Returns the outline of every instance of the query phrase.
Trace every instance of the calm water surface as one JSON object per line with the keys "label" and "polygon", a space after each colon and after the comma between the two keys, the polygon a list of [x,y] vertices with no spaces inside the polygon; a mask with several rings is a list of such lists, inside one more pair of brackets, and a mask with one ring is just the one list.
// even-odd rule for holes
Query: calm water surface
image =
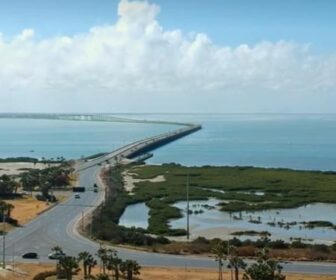
{"label": "calm water surface", "polygon": [[[155,151],[154,156],[148,162],[157,164],[168,162],[176,162],[187,165],[241,165],[303,169],[336,170],[336,115],[212,115],[194,114],[190,115],[138,114],[119,114],[118,116],[140,119],[167,120],[200,123],[204,126],[202,130],[165,146]],[[135,140],[171,130],[177,127],[172,125],[87,122],[40,120],[0,119],[0,157],[21,156],[52,157],[63,156],[67,158],[73,158],[111,150]],[[33,149],[35,153],[30,153]]]}
{"label": "calm water surface", "polygon": [[[187,116],[174,116],[184,121],[197,122],[203,124],[203,129],[198,132],[171,144],[157,151],[150,161],[152,163],[177,162],[186,165],[236,165],[270,167],[279,167],[301,169],[336,170],[336,115],[197,115]],[[163,119],[170,116],[162,116]]]}
{"label": "calm water surface", "polygon": [[[336,234],[336,230],[331,228],[323,227],[318,227],[311,229],[305,228],[302,222],[328,220],[336,225],[336,215],[330,215],[326,216],[326,213],[336,213],[336,204],[325,204],[321,203],[311,204],[293,209],[278,209],[249,212],[243,211],[240,213],[230,213],[221,211],[217,208],[208,211],[203,205],[215,206],[221,201],[216,199],[210,199],[206,201],[190,201],[190,210],[203,210],[203,214],[190,214],[190,221],[191,237],[199,236],[224,238],[233,237],[230,232],[251,230],[258,231],[267,231],[271,233],[270,240],[282,239],[288,241],[292,238],[302,238],[307,242],[328,243],[332,244],[335,240]],[[121,217],[119,224],[125,226],[130,227],[134,226],[146,229],[148,227],[149,209],[144,203],[138,203],[133,205],[128,206]],[[170,220],[169,225],[173,228],[186,228],[186,219],[185,215],[186,209],[186,201],[181,201],[174,204],[174,206],[180,209],[183,214],[182,218]],[[292,225],[288,228],[278,226],[277,222],[286,223],[296,222],[296,225]],[[257,240],[258,236],[251,236],[243,235],[238,238]],[[250,220],[260,220],[260,224],[251,223]],[[269,225],[270,222],[275,223],[276,226]],[[238,216],[241,219],[233,219]]]}
{"label": "calm water surface", "polygon": [[[204,213],[190,215],[190,225],[192,230],[192,234],[202,236],[206,235],[208,230],[222,228],[228,228],[232,231],[245,231],[249,230],[260,231],[267,231],[273,235],[270,238],[274,240],[279,239],[283,239],[289,241],[291,237],[297,238],[310,239],[319,242],[334,242],[336,237],[336,229],[323,227],[311,229],[304,228],[301,222],[327,220],[336,225],[336,216],[331,213],[336,213],[336,204],[326,204],[320,203],[312,204],[292,209],[278,209],[249,212],[243,211],[241,213],[235,213],[231,214],[227,212],[219,211],[218,209],[206,210],[202,205],[207,204],[213,206],[217,205],[220,201],[216,199],[211,199],[207,201],[194,201],[190,202],[190,210],[204,209]],[[172,228],[186,228],[186,220],[185,216],[179,219],[171,220],[170,224]],[[283,227],[267,225],[271,222],[278,223],[278,222],[285,223],[297,222],[297,224],[291,226],[287,229]],[[182,201],[173,205],[178,208],[185,214],[186,202]],[[219,230],[216,237],[223,237],[223,232]],[[250,220],[260,220],[260,224],[251,223]],[[242,218],[240,220],[234,219],[233,216]],[[249,235],[243,237],[251,238]],[[330,216],[325,214],[330,213]]]}
{"label": "calm water surface", "polygon": [[119,225],[121,225],[127,227],[137,227],[145,229],[147,229],[148,226],[149,210],[145,203],[135,203],[137,204],[130,205],[126,208],[119,221]]}
{"label": "calm water surface", "polygon": [[0,119],[0,158],[9,157],[28,156],[40,158],[43,157],[49,158],[63,156],[66,158],[78,158],[101,152],[108,152],[119,147],[127,144],[136,140],[173,130],[177,127],[172,125],[120,123],[107,122],[74,121],[52,120],[14,119]]}

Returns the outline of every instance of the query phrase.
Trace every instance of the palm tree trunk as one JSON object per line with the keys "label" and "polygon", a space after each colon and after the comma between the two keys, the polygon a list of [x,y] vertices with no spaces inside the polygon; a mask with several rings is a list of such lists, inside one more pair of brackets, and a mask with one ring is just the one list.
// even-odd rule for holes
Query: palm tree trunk
{"label": "palm tree trunk", "polygon": [[91,273],[91,265],[89,265],[88,268],[88,275],[90,279]]}
{"label": "palm tree trunk", "polygon": [[84,275],[84,279],[88,278],[87,277],[87,265],[85,264],[83,264]]}
{"label": "palm tree trunk", "polygon": [[238,267],[235,267],[235,280],[239,280],[239,271]]}
{"label": "palm tree trunk", "polygon": [[222,267],[222,263],[223,262],[219,261],[219,280],[223,280]]}

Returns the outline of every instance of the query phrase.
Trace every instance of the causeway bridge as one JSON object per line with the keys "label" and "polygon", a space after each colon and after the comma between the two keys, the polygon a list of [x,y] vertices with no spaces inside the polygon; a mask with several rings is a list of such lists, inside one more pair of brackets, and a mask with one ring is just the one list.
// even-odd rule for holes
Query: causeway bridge
{"label": "causeway bridge", "polygon": [[132,118],[127,115],[120,114],[114,115],[116,114],[104,114],[106,113],[98,114],[70,114],[62,113],[64,114],[58,113],[0,113],[0,119],[29,119],[52,120],[57,120],[80,121],[84,121],[107,122],[114,122],[137,123],[162,124],[166,124],[182,126],[194,126],[193,124],[189,123],[178,122],[170,121],[150,120],[144,119],[138,119]]}
{"label": "causeway bridge", "polygon": [[86,162],[81,162],[77,166],[76,171],[81,171],[89,168],[93,166],[102,164],[106,163],[109,164],[111,159],[114,162],[120,162],[124,159],[131,159],[139,156],[154,150],[169,143],[202,129],[202,125],[196,125],[189,124],[183,127],[176,130],[150,137],[137,141],[122,147],[112,152],[96,158],[90,160],[86,160]]}
{"label": "causeway bridge", "polygon": [[165,133],[151,137],[146,138],[132,143],[99,157],[93,159],[82,161],[84,160],[77,160],[76,171],[81,171],[96,165],[107,163],[112,159],[114,164],[124,159],[131,159],[140,156],[160,147],[197,131],[203,127],[197,124],[169,121],[138,119],[134,119],[122,114],[118,115],[110,114],[85,114],[75,113],[71,114],[51,113],[0,113],[0,119],[25,119],[48,120],[79,121],[104,122],[144,123],[149,124],[175,125],[181,127],[181,128]]}

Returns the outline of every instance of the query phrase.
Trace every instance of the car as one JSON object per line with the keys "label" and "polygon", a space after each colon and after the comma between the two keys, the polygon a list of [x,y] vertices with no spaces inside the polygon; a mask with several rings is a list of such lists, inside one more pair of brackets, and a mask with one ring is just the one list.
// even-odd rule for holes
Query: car
{"label": "car", "polygon": [[95,187],[93,191],[96,193],[98,192],[98,189],[96,188]]}
{"label": "car", "polygon": [[80,198],[80,195],[79,194],[75,194],[75,198],[78,199]]}
{"label": "car", "polygon": [[29,259],[36,259],[38,258],[38,254],[35,252],[28,252],[22,255],[22,258]]}
{"label": "car", "polygon": [[62,252],[53,252],[49,254],[48,257],[50,259],[58,260],[62,258],[63,257],[65,257],[65,254]]}

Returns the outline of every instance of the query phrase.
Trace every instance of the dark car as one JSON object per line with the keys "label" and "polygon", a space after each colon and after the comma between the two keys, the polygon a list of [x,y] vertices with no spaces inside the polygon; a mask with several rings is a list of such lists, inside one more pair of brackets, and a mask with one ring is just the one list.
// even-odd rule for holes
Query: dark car
{"label": "dark car", "polygon": [[22,258],[29,259],[36,259],[38,258],[38,254],[35,252],[28,252],[22,255]]}

